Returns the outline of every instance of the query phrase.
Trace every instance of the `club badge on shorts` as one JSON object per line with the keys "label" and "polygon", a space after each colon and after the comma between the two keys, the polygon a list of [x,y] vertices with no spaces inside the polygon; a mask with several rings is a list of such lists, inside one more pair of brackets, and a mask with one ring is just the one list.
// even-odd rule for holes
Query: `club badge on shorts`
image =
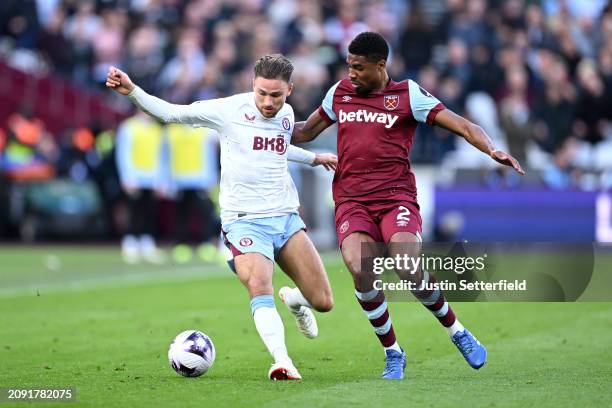
{"label": "club badge on shorts", "polygon": [[239,242],[240,246],[247,247],[247,246],[251,246],[253,243],[252,239],[247,237],[244,237],[239,240]]}
{"label": "club badge on shorts", "polygon": [[339,232],[342,234],[346,232],[348,230],[349,226],[349,222],[350,221],[346,220],[341,225],[339,229]]}

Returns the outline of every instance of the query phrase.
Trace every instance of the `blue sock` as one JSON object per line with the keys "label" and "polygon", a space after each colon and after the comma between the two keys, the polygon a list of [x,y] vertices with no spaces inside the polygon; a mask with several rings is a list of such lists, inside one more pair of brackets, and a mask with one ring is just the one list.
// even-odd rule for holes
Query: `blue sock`
{"label": "blue sock", "polygon": [[250,303],[252,314],[254,314],[256,310],[263,307],[276,309],[275,308],[274,298],[273,295],[259,295],[251,299]]}

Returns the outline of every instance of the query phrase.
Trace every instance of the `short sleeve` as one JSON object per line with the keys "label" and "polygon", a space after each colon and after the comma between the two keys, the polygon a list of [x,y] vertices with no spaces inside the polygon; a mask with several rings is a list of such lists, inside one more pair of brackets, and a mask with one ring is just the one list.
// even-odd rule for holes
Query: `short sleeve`
{"label": "short sleeve", "polygon": [[409,95],[412,114],[416,121],[423,123],[432,124],[437,113],[446,108],[439,100],[412,80],[408,80],[409,88]]}
{"label": "short sleeve", "polygon": [[330,120],[330,122],[337,122],[337,117],[333,110],[333,100],[336,89],[341,81],[339,81],[329,89],[324,98],[321,107],[321,109]]}

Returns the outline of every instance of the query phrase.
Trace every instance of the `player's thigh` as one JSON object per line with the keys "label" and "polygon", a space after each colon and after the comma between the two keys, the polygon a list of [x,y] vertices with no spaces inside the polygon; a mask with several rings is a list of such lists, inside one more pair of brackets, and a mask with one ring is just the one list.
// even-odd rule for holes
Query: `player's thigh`
{"label": "player's thigh", "polygon": [[312,304],[314,308],[320,311],[326,311],[331,310],[333,303],[332,291],[324,265],[318,252],[304,230],[299,230],[288,240],[276,256],[276,261],[280,267],[296,284],[307,300]]}
{"label": "player's thigh", "polygon": [[414,235],[421,241],[422,227],[422,219],[420,213],[418,203],[405,200],[397,200],[385,206],[380,212],[380,230],[385,243],[389,243],[393,241],[397,242],[403,234],[395,235],[399,233],[408,233]]}
{"label": "player's thigh", "polygon": [[259,253],[253,252],[236,255],[234,258],[234,262],[236,273],[241,281],[246,287],[251,297],[262,295],[268,295],[273,294],[272,278],[273,272],[273,262],[265,256]]}
{"label": "player's thigh", "polygon": [[372,260],[376,257],[384,255],[384,244],[375,241],[373,237],[364,232],[354,232],[345,238],[342,243],[341,250],[344,261],[352,275],[354,281],[355,287],[361,291],[366,291],[370,290],[374,279],[374,275],[372,265]]}
{"label": "player's thigh", "polygon": [[420,260],[422,252],[422,245],[420,237],[415,234],[408,232],[397,232],[392,235],[388,244],[388,256],[394,258],[399,257],[402,259],[410,258],[410,261],[401,263],[406,266],[400,270],[396,268],[396,272],[400,278],[407,280],[411,280],[416,282],[420,282],[422,278],[422,270]]}
{"label": "player's thigh", "polygon": [[261,220],[239,220],[225,226],[223,231],[225,239],[233,254],[233,261],[236,272],[241,281],[248,289],[252,295],[267,294],[273,294],[272,283],[273,259],[274,259],[273,248],[273,238],[270,234],[266,233],[266,229]]}

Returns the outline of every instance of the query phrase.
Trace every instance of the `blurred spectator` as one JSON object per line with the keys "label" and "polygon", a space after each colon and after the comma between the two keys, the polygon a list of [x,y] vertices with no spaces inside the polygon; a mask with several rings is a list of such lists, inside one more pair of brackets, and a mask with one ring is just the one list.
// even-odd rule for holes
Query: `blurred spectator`
{"label": "blurred spectator", "polygon": [[420,7],[417,5],[409,12],[405,28],[400,37],[398,50],[404,61],[407,77],[412,78],[416,77],[418,70],[429,63],[431,59],[434,44],[437,39],[435,35],[434,28],[430,26],[421,11]]}
{"label": "blurred spectator", "polygon": [[543,179],[546,186],[552,189],[557,190],[569,189],[577,185],[578,181],[578,174],[573,167],[573,162],[576,154],[577,146],[576,140],[570,138],[563,142],[555,152],[553,161],[545,170],[543,174]]}
{"label": "blurred spectator", "polygon": [[38,46],[50,65],[54,67],[56,73],[66,78],[70,78],[73,72],[74,56],[72,43],[64,36],[63,28],[66,20],[66,11],[62,8],[56,8],[49,17],[48,23],[39,39]]}
{"label": "blurred spectator", "polygon": [[129,214],[129,226],[127,232],[122,241],[122,254],[125,261],[131,264],[139,262],[141,258],[154,263],[163,262],[163,257],[161,253],[156,247],[154,238],[156,213],[156,196],[162,187],[163,177],[162,149],[163,145],[163,129],[161,125],[145,113],[138,111],[135,115],[121,123],[117,132],[116,151],[117,165],[122,187],[127,197]]}
{"label": "blurred spectator", "polygon": [[128,71],[135,82],[143,89],[147,92],[153,92],[157,90],[157,77],[164,62],[163,47],[166,39],[155,24],[145,24],[136,28],[129,36],[125,57],[121,65]]}
{"label": "blurred spectator", "polygon": [[14,41],[15,47],[20,48],[33,49],[36,47],[39,28],[37,8],[35,0],[3,0],[0,5],[0,36],[6,36],[10,38]]}
{"label": "blurred spectator", "polygon": [[369,30],[367,25],[359,19],[363,18],[360,14],[359,0],[339,0],[337,8],[335,9],[336,15],[326,20],[325,25],[325,36],[327,41],[335,46],[338,51],[345,57],[347,52],[348,45],[353,38],[361,32]]}
{"label": "blurred spectator", "polygon": [[561,58],[551,55],[550,62],[542,72],[544,83],[536,99],[533,112],[535,119],[533,131],[535,142],[546,152],[553,153],[566,139],[572,135],[572,127],[574,116],[574,108],[576,100],[576,91],[570,81],[566,65]]}
{"label": "blurred spectator", "polygon": [[471,69],[467,46],[465,42],[458,38],[453,38],[449,41],[448,48],[448,57],[446,65],[443,72],[444,76],[451,76],[457,79],[463,92],[466,88],[471,78]]}
{"label": "blurred spectator", "polygon": [[464,7],[458,6],[457,12],[451,16],[449,31],[449,37],[455,39],[465,46],[470,47],[488,40],[489,36],[489,32],[485,17],[485,12],[487,8],[487,0],[464,0]]}
{"label": "blurred spectator", "polygon": [[467,87],[466,92],[473,92],[484,91],[493,97],[496,93],[503,79],[504,74],[501,68],[494,62],[492,50],[486,42],[476,44],[472,50],[471,55],[472,73]]}
{"label": "blurred spectator", "polygon": [[312,108],[322,100],[325,90],[318,85],[328,82],[328,72],[319,62],[311,57],[316,52],[311,44],[301,41],[295,49],[295,53],[288,56],[294,65],[300,67],[293,75],[294,88],[288,102],[292,105],[297,120],[305,120],[307,115],[311,112]]}
{"label": "blurred spectator", "polygon": [[89,179],[93,179],[93,171],[99,165],[100,159],[95,148],[95,136],[92,130],[86,127],[81,127],[67,133],[64,138],[60,147],[60,154],[57,166],[59,176],[68,178],[75,182],[82,182]]}
{"label": "blurred spectator", "polygon": [[[210,192],[215,189],[219,182],[219,164],[217,158],[217,152],[218,146],[215,132],[209,129],[195,128],[178,124],[168,124],[165,129],[167,138],[169,183],[175,197],[175,241],[176,245],[173,250],[173,258],[176,262],[181,263],[189,261],[193,255],[189,244],[195,242],[198,246],[198,254],[202,260],[209,262],[219,260],[224,263],[226,258],[218,249],[221,224],[215,206],[210,197]],[[194,216],[199,221],[194,234],[190,234],[190,221]]]}
{"label": "blurred spectator", "polygon": [[532,137],[533,129],[533,123],[530,102],[530,97],[527,72],[524,67],[516,65],[507,68],[505,74],[505,88],[504,95],[500,101],[500,120],[503,131],[507,134],[509,153],[521,162],[525,162],[527,141]]}
{"label": "blurred spectator", "polygon": [[579,64],[577,72],[577,76],[580,87],[577,106],[576,119],[574,127],[574,131],[578,137],[593,144],[600,142],[603,138],[605,133],[609,130],[609,120],[612,115],[612,101],[601,77],[598,72],[594,60],[586,59]]}
{"label": "blurred spectator", "polygon": [[24,105],[9,117],[7,125],[7,131],[3,138],[4,140],[2,152],[2,157],[0,161],[1,169],[11,180],[46,180],[52,178],[55,174],[55,163],[58,157],[58,149],[52,136],[47,131],[43,122],[35,117],[30,106]]}
{"label": "blurred spectator", "polygon": [[102,10],[102,16],[99,28],[96,30],[96,34],[92,40],[93,54],[94,59],[93,66],[93,80],[102,85],[104,84],[109,65],[110,66],[117,66],[121,61],[124,44],[124,34],[126,21],[126,17],[120,10],[108,9]]}
{"label": "blurred spectator", "polygon": [[202,50],[201,37],[199,32],[193,29],[187,29],[181,32],[178,42],[177,54],[165,65],[160,75],[161,86],[166,100],[176,103],[185,103],[190,102],[190,97],[194,87],[203,79],[206,65],[206,59]]}

